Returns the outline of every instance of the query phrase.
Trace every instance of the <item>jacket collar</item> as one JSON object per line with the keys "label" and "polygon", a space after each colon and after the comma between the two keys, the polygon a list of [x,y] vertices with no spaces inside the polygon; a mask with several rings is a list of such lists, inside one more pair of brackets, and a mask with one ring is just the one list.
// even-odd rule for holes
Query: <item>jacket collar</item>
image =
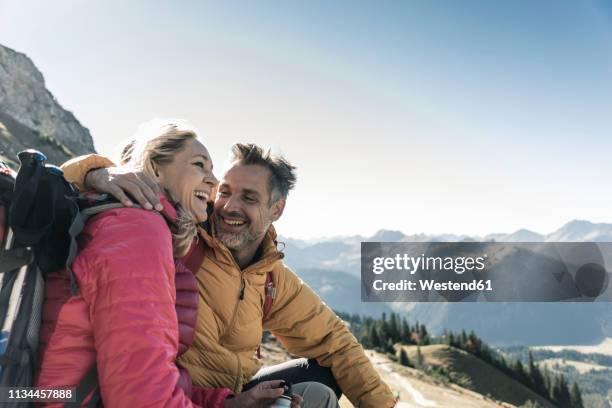
{"label": "jacket collar", "polygon": [[159,196],[160,201],[163,206],[163,211],[162,209],[161,213],[164,217],[165,218],[171,220],[172,222],[176,222],[178,218],[178,212],[174,205],[165,195],[161,194]]}
{"label": "jacket collar", "polygon": [[[284,258],[284,254],[281,250],[285,248],[277,249],[277,232],[272,224],[268,230],[258,250],[260,256],[250,265],[244,270],[249,269],[255,265],[266,265],[277,260]],[[205,244],[214,251],[216,258],[226,264],[231,265],[235,265],[236,263],[229,249],[217,239],[214,233],[214,229],[211,222],[207,222],[206,225],[200,225],[198,229],[199,236],[203,239]]]}

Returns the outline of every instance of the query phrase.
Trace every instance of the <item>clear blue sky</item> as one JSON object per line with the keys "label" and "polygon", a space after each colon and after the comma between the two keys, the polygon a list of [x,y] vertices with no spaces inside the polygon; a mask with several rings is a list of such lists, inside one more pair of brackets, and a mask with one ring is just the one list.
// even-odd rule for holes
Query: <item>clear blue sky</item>
{"label": "clear blue sky", "polygon": [[0,43],[28,54],[45,75],[50,91],[91,130],[98,151],[108,154],[143,121],[158,116],[186,117],[195,124],[221,169],[233,141],[252,141],[275,148],[299,165],[299,181],[278,228],[283,235],[303,237],[372,233],[380,228],[409,232],[482,234],[528,228],[545,234],[576,218],[612,223],[612,3],[605,1],[350,1],[256,2],[142,1],[0,1]]}

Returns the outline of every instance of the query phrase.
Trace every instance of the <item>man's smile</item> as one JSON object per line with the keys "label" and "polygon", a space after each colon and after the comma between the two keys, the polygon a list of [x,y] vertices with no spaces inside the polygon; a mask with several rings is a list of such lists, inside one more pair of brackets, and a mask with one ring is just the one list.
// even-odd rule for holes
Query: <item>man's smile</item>
{"label": "man's smile", "polygon": [[232,217],[228,217],[221,215],[219,218],[221,219],[223,226],[227,228],[228,227],[231,229],[238,229],[243,226],[247,224],[247,221],[241,218]]}

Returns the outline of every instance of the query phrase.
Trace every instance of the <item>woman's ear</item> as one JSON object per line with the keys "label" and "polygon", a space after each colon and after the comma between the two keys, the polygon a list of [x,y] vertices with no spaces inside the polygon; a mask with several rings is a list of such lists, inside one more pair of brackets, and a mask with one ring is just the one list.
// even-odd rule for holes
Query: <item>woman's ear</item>
{"label": "woman's ear", "polygon": [[159,182],[160,180],[161,182],[161,178],[158,166],[156,164],[152,164],[152,168],[155,180]]}

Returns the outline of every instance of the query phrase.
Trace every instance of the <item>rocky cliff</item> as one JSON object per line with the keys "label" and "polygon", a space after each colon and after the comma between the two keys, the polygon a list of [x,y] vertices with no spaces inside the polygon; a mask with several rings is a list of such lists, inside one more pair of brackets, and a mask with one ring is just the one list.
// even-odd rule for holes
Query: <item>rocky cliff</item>
{"label": "rocky cliff", "polygon": [[35,148],[45,153],[51,163],[58,164],[73,156],[94,151],[93,139],[88,129],[82,126],[72,113],[64,109],[46,88],[43,75],[26,55],[0,45],[0,159],[16,165],[16,153],[26,148]]}

